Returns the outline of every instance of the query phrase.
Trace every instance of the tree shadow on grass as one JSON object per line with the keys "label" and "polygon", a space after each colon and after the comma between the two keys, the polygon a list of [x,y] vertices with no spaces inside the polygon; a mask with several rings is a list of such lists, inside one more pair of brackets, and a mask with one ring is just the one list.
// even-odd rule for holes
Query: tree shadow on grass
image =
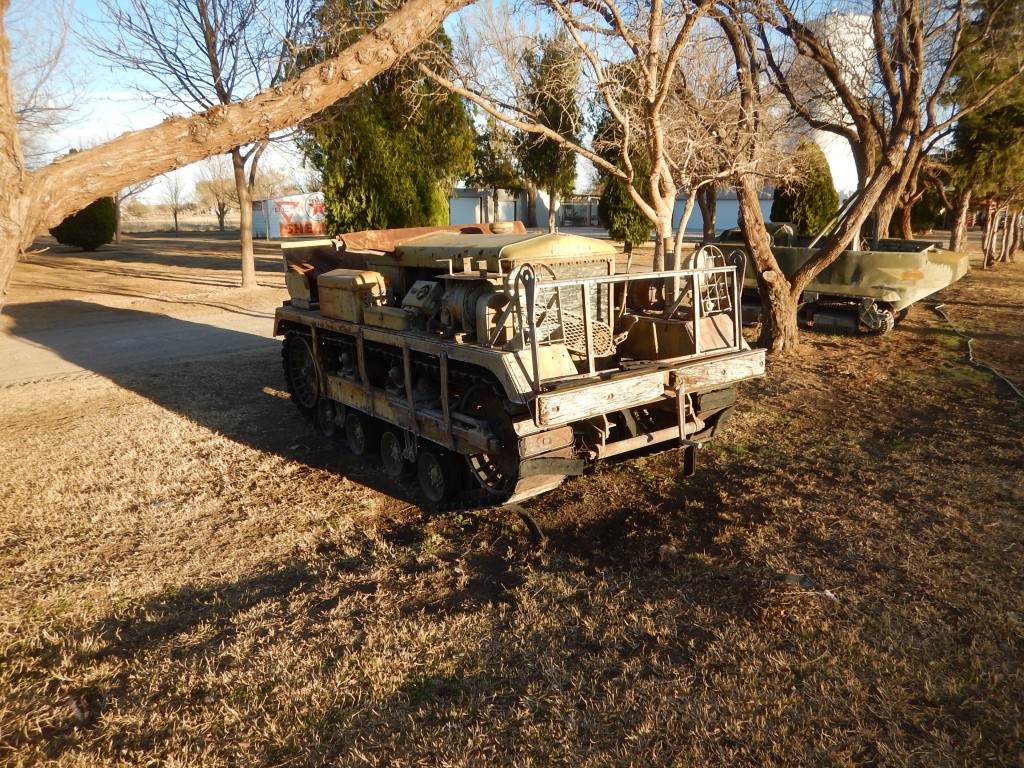
{"label": "tree shadow on grass", "polygon": [[[274,562],[241,579],[183,587],[153,597],[126,615],[116,612],[89,628],[100,644],[83,662],[90,666],[112,661],[118,667],[108,696],[120,710],[154,706],[169,710],[212,707],[216,691],[185,689],[165,680],[167,701],[150,701],[132,691],[133,675],[146,674],[154,656],[166,650],[167,659],[197,666],[241,663],[231,651],[248,647],[238,636],[252,615],[300,627],[299,638],[321,636],[339,616],[358,627],[374,600],[397,601],[397,615],[410,620],[444,622],[453,616],[476,616],[494,623],[495,637],[487,648],[459,652],[443,670],[411,670],[405,683],[375,704],[375,712],[349,710],[342,705],[311,713],[304,740],[293,735],[265,753],[269,761],[291,752],[313,764],[357,746],[365,732],[383,728],[401,732],[412,720],[429,728],[444,726],[445,710],[454,704],[485,709],[497,706],[512,715],[530,683],[528,675],[512,674],[497,660],[507,651],[492,607],[514,614],[531,569],[577,569],[584,591],[568,599],[599,623],[603,620],[586,596],[598,570],[635,574],[635,601],[675,580],[687,596],[686,610],[698,603],[724,615],[750,615],[766,587],[752,575],[757,565],[736,571],[717,542],[724,522],[714,489],[723,479],[714,469],[702,469],[680,495],[650,488],[636,498],[643,504],[599,507],[592,518],[547,526],[556,558],[548,565],[537,563],[521,552],[509,558],[498,549],[475,551],[470,534],[453,534],[423,567],[414,556],[395,571],[414,576],[413,582],[390,576],[382,582],[371,553],[355,553],[331,547]],[[300,456],[303,464],[338,472],[336,455],[282,396],[279,343],[256,335],[129,309],[100,309],[86,302],[67,300],[49,306],[69,326],[88,326],[87,332],[75,333],[38,322],[40,307],[11,306],[12,333],[241,444],[293,459],[298,438],[315,447]],[[540,673],[552,659],[594,680],[593,691],[613,705],[613,688],[604,683],[622,678],[639,660],[654,676],[666,661],[686,667],[713,636],[691,619],[679,618],[676,639],[667,644],[639,632],[611,645],[583,637],[571,625],[558,643],[539,631],[528,636],[521,665]],[[138,715],[131,730],[103,735],[126,753],[157,751],[171,736],[170,725],[138,725],[147,719]],[[423,537],[400,526],[383,536],[389,545],[411,554],[425,547]],[[397,491],[366,463],[357,463],[343,472],[361,483],[393,494]],[[54,758],[78,743],[72,733],[52,734],[45,751]],[[307,639],[295,645],[321,655],[324,666],[333,663],[319,643]],[[679,553],[663,561],[657,550],[670,541]],[[535,503],[537,507],[558,507],[565,494]],[[699,553],[713,564],[690,565],[687,558]],[[358,632],[339,640],[349,646],[360,643]],[[265,643],[284,642],[268,634]]]}
{"label": "tree shadow on grass", "polygon": [[410,489],[392,483],[369,461],[340,463],[340,448],[320,436],[287,399],[281,366],[280,341],[257,334],[271,331],[273,317],[232,312],[254,332],[215,327],[203,323],[126,308],[113,308],[77,300],[11,305],[4,313],[15,322],[8,333],[37,347],[48,349],[76,367],[98,374],[172,412],[177,413],[240,444],[330,471],[411,503]]}

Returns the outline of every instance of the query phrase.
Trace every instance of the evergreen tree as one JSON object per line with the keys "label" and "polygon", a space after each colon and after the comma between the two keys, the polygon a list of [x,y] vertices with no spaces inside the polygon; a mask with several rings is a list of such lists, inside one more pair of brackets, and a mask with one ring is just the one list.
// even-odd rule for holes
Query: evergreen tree
{"label": "evergreen tree", "polygon": [[927,188],[919,198],[911,207],[910,218],[912,229],[915,234],[927,232],[935,228],[940,217],[946,209],[941,196],[933,188]]}
{"label": "evergreen tree", "polygon": [[615,177],[607,176],[598,206],[599,216],[611,239],[624,242],[626,253],[630,253],[633,247],[647,242],[651,237],[653,225],[650,219],[636,204],[630,196],[623,182]]}
{"label": "evergreen tree", "polygon": [[[606,173],[602,173],[603,188],[599,203],[598,214],[611,239],[625,243],[625,253],[631,252],[633,247],[646,242],[651,238],[654,222],[643,212],[630,195],[625,181]],[[594,134],[593,144],[596,152],[608,162],[620,167],[625,164],[623,154],[627,148],[621,134],[621,124],[602,110]],[[646,152],[634,151],[630,158],[635,175],[640,178],[646,177],[649,161]],[[620,66],[615,68],[615,76],[626,78],[634,76],[629,67]],[[649,196],[644,194],[644,199],[649,201]]]}
{"label": "evergreen tree", "polygon": [[511,192],[521,187],[522,181],[514,163],[514,139],[504,127],[493,118],[489,118],[484,133],[477,135],[475,140],[474,159],[475,171],[468,181],[479,188],[492,190],[492,198],[495,223],[500,220],[498,195],[501,189]]}
{"label": "evergreen tree", "polygon": [[[317,116],[307,126],[307,137],[300,143],[307,158],[322,177],[328,231],[335,233],[361,230],[449,224],[448,197],[456,182],[473,172],[474,131],[463,100],[447,91],[441,92],[419,75],[416,62],[410,58],[374,78],[369,84]],[[360,0],[326,4],[321,13],[321,23],[327,30],[339,17],[348,33],[332,35],[333,45],[344,47],[348,38],[387,16],[385,12],[364,6]],[[450,44],[443,32],[438,32],[434,43],[444,49]],[[351,22],[352,17],[360,20],[354,27]]]}
{"label": "evergreen tree", "polygon": [[[991,210],[1018,192],[1024,177],[1024,79],[1018,77],[981,108],[960,117],[954,129],[954,149],[947,164],[950,175],[953,214],[950,241],[951,250],[962,251],[966,244],[968,214],[973,204],[980,199]],[[1012,43],[1024,33],[1024,15],[1021,0],[1004,3],[978,0],[974,17],[964,30],[965,38],[971,43],[956,63],[954,84],[946,99],[951,104],[972,103],[1007,76],[1017,71],[1017,46]],[[987,225],[983,241],[987,261],[991,244],[990,229]],[[992,30],[998,30],[995,36],[1004,38],[1004,44],[992,39]]]}
{"label": "evergreen tree", "polygon": [[[528,51],[524,58],[526,86],[525,100],[533,118],[540,124],[575,142],[579,140],[581,116],[577,95],[580,73],[580,53],[564,36],[540,40],[539,52]],[[518,146],[518,156],[523,175],[529,180],[548,192],[548,229],[553,232],[555,225],[555,210],[559,199],[573,190],[576,179],[576,156],[556,141],[533,134],[524,134]]]}
{"label": "evergreen tree", "polygon": [[117,218],[113,197],[104,197],[95,201],[80,211],[67,217],[57,226],[49,230],[59,244],[82,248],[86,251],[94,251],[102,245],[110,243],[113,239],[116,228]]}
{"label": "evergreen tree", "polygon": [[799,235],[819,235],[839,210],[839,199],[826,158],[820,148],[812,142],[800,142],[795,153],[806,162],[806,173],[790,188],[776,188],[770,213],[771,222],[785,222],[793,224]]}

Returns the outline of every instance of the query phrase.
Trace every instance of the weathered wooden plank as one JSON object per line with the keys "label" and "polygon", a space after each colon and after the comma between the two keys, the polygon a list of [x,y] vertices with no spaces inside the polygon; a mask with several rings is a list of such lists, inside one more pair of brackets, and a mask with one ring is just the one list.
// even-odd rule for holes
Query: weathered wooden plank
{"label": "weathered wooden plank", "polygon": [[570,390],[539,395],[537,399],[538,423],[545,426],[564,424],[611,411],[624,409],[656,400],[664,394],[665,385],[663,373],[654,373],[628,379],[616,380],[589,385]]}
{"label": "weathered wooden plank", "polygon": [[724,358],[697,362],[673,370],[673,386],[680,384],[689,392],[710,388],[718,388],[747,379],[763,376],[765,371],[765,351],[760,349]]}
{"label": "weathered wooden plank", "polygon": [[752,350],[715,359],[687,363],[669,372],[650,373],[626,379],[620,379],[543,394],[537,397],[537,423],[544,427],[565,424],[612,411],[633,407],[657,400],[665,394],[667,380],[674,389],[681,385],[689,392],[712,388],[721,388],[743,380],[764,375],[765,366],[763,350]]}

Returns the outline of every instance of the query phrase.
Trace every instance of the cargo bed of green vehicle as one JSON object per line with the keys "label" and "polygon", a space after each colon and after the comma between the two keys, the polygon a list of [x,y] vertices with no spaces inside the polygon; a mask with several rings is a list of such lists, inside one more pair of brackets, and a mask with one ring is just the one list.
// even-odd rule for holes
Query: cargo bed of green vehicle
{"label": "cargo bed of green vehicle", "polygon": [[[942,249],[939,242],[924,240],[881,239],[876,241],[863,241],[859,250],[847,249],[808,284],[801,297],[798,318],[803,325],[824,330],[881,334],[891,331],[906,315],[912,304],[941,290],[965,275],[969,270],[968,256]],[[788,223],[769,225],[773,253],[787,280],[818,251],[811,237],[797,237]],[[761,308],[755,276],[748,270],[744,282],[744,320],[755,323],[760,316]],[[746,247],[741,231],[735,229],[724,232],[713,244],[725,254],[738,250],[745,253]]]}
{"label": "cargo bed of green vehicle", "polygon": [[284,246],[290,299],[276,311],[275,333],[283,336],[284,373],[294,402],[326,435],[341,436],[355,455],[378,453],[385,472],[396,480],[415,476],[426,504],[436,508],[490,506],[522,500],[556,487],[567,476],[580,474],[601,460],[637,451],[682,446],[691,465],[695,448],[724,424],[735,404],[735,383],[764,374],[764,352],[748,348],[741,334],[740,302],[742,257],[707,268],[633,274],[616,273],[616,249],[608,242],[569,235],[526,233],[521,226],[497,235],[481,227],[367,232]]}

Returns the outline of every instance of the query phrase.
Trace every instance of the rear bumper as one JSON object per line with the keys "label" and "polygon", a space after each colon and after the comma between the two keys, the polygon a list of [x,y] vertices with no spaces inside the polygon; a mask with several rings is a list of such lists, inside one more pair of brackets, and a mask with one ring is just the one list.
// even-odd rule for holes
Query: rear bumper
{"label": "rear bumper", "polygon": [[674,367],[617,376],[608,380],[537,395],[535,415],[537,425],[546,428],[583,420],[611,412],[639,406],[667,397],[676,398],[681,390],[684,394],[707,389],[720,389],[742,381],[763,376],[765,371],[765,350],[755,349],[733,353],[710,359],[706,358]]}

